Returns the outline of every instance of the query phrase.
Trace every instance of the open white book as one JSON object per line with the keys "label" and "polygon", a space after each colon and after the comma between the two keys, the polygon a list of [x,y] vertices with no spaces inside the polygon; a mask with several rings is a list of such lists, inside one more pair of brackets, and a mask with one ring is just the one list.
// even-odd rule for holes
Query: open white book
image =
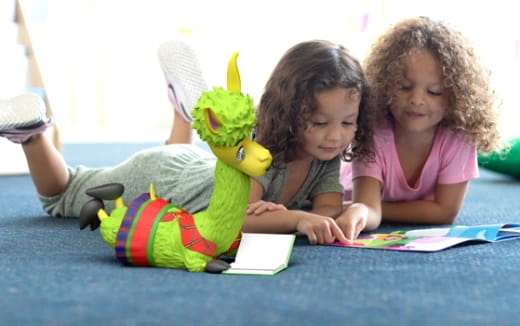
{"label": "open white book", "polygon": [[288,267],[289,262],[295,238],[295,234],[274,234],[252,233],[243,233],[235,260],[231,265],[231,268],[221,273],[224,274],[243,274],[266,275],[274,275]]}

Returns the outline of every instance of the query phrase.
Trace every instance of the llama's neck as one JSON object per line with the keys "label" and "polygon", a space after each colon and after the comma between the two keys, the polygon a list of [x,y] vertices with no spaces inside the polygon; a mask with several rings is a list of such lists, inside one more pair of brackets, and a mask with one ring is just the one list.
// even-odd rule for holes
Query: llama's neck
{"label": "llama's neck", "polygon": [[208,208],[205,212],[204,223],[202,227],[204,232],[203,236],[217,244],[217,248],[221,250],[221,246],[229,246],[241,230],[243,223],[249,198],[250,188],[250,181],[248,176],[241,172],[218,160],[217,161],[215,171],[214,189],[210,201]]}

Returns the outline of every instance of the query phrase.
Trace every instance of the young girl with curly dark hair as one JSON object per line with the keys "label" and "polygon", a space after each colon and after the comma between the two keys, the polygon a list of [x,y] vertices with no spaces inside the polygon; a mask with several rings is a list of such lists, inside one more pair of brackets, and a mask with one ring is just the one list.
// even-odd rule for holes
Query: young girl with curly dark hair
{"label": "young girl with curly dark hair", "polygon": [[[330,243],[336,238],[344,242],[348,241],[333,219],[341,213],[343,190],[339,182],[340,157],[350,161],[353,157],[362,155],[363,149],[350,144],[362,143],[368,137],[366,133],[364,104],[367,93],[366,83],[360,64],[344,47],[327,41],[301,42],[288,50],[277,64],[266,85],[257,110],[256,140],[270,151],[273,157],[272,168],[263,176],[252,180],[250,203],[243,230],[247,232],[298,232],[306,234],[311,243]],[[310,210],[301,210],[301,205],[310,200],[312,204]]]}
{"label": "young girl with curly dark hair", "polygon": [[498,144],[497,115],[494,93],[490,86],[488,71],[481,66],[469,41],[446,23],[425,17],[418,17],[401,21],[378,39],[364,63],[364,70],[370,89],[370,94],[367,105],[369,123],[373,133],[372,139],[364,139],[357,145],[365,151],[373,149],[373,155],[355,159],[352,165],[346,163],[342,165],[342,182],[346,190],[352,189],[353,202],[338,219],[338,223],[349,239],[354,239],[361,230],[375,228],[383,221],[400,223],[451,224],[461,208],[470,180],[478,176],[477,151],[485,152],[493,150]]}

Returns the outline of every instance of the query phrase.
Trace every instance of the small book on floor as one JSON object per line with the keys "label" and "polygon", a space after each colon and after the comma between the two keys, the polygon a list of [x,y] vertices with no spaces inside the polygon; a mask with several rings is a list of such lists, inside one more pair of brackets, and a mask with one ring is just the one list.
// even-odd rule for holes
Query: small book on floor
{"label": "small book on floor", "polygon": [[231,263],[231,268],[223,272],[223,274],[239,274],[262,275],[274,275],[288,267],[289,262],[295,239],[295,234],[274,234],[252,233],[243,233],[239,247],[236,256],[235,261]]}
{"label": "small book on floor", "polygon": [[520,224],[493,224],[489,225],[465,226],[459,225],[450,227],[421,229],[406,231],[396,231],[389,233],[376,233],[362,234],[351,244],[345,244],[338,242],[330,244],[334,246],[390,250],[401,251],[432,252],[438,251],[464,243],[489,243],[516,239],[520,239]]}

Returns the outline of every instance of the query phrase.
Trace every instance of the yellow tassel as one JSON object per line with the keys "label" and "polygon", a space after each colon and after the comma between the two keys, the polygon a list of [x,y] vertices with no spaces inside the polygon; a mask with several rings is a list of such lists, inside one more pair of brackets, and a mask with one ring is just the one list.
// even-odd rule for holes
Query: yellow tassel
{"label": "yellow tassel", "polygon": [[97,213],[99,220],[101,221],[109,217],[109,216],[104,209],[100,209]]}
{"label": "yellow tassel", "polygon": [[122,197],[118,197],[114,202],[114,204],[115,208],[119,208],[124,206],[124,202]]}
{"label": "yellow tassel", "polygon": [[155,200],[157,199],[155,191],[153,184],[150,184],[150,191],[149,189],[150,198],[151,200]]}

